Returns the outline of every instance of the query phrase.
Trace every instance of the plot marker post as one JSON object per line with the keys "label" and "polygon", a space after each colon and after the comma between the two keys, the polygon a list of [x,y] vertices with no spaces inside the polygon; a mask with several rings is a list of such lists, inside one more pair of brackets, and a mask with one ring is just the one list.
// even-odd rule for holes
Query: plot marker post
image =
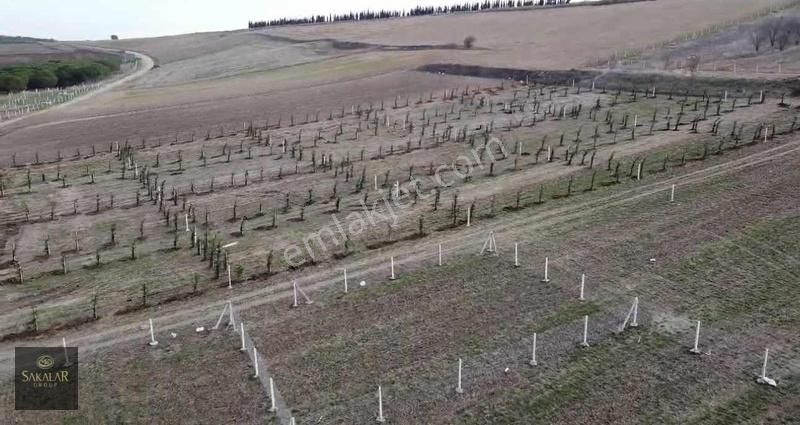
{"label": "plot marker post", "polygon": [[391,271],[390,280],[394,280],[396,279],[394,267],[394,260],[393,256],[390,257],[390,261]]}
{"label": "plot marker post", "polygon": [[382,395],[382,389],[380,385],[378,387],[378,393],[379,411],[378,416],[376,419],[377,422],[381,423],[385,422],[385,418],[383,414]]}
{"label": "plot marker post", "polygon": [[66,367],[71,366],[72,363],[70,362],[66,343],[65,337],[62,337],[62,344],[64,352],[65,357],[65,361],[64,366]]}
{"label": "plot marker post", "polygon": [[254,345],[253,350],[253,358],[255,371],[254,378],[259,378],[259,369],[257,351],[256,347]]}
{"label": "plot marker post", "polygon": [[761,375],[757,380],[758,384],[767,385],[774,387],[778,385],[775,380],[766,376],[766,371],[768,361],[769,351],[767,347],[765,350],[764,362],[763,363]]}
{"label": "plot marker post", "polygon": [[244,352],[246,351],[245,338],[244,323],[242,322],[244,321],[240,322],[240,328],[241,346],[240,351]]}
{"label": "plot marker post", "polygon": [[459,358],[458,363],[458,380],[456,390],[455,388],[456,393],[461,394],[464,392],[462,386],[462,360],[463,359]]}
{"label": "plot marker post", "polygon": [[695,354],[701,354],[701,352],[699,349],[699,343],[700,327],[700,323],[699,319],[696,323],[696,328],[694,344],[693,348],[689,350],[690,353]]}
{"label": "plot marker post", "polygon": [[529,363],[530,366],[535,366],[538,364],[536,358],[537,338],[537,333],[534,332],[533,335],[532,351],[532,355],[531,359]]}
{"label": "plot marker post", "polygon": [[580,292],[579,299],[580,301],[584,301],[585,278],[586,277],[585,274],[582,274],[581,277]]}
{"label": "plot marker post", "polygon": [[156,346],[158,345],[158,341],[155,340],[154,336],[154,332],[153,323],[152,319],[149,319],[149,325],[151,340],[149,343],[150,346]]}
{"label": "plot marker post", "polygon": [[584,315],[584,325],[583,340],[581,344],[582,347],[589,347],[588,340],[588,315]]}
{"label": "plot marker post", "polygon": [[549,259],[547,256],[545,259],[544,276],[544,277],[542,280],[543,283],[547,283],[550,281],[549,278]]}
{"label": "plot marker post", "polygon": [[672,183],[670,197],[670,202],[674,202],[675,200],[676,185]]}
{"label": "plot marker post", "polygon": [[514,265],[515,267],[519,267],[518,248],[518,243],[515,243],[514,248]]}
{"label": "plot marker post", "polygon": [[443,263],[442,262],[442,245],[440,244],[438,244],[438,266],[440,266],[441,267]]}
{"label": "plot marker post", "polygon": [[344,285],[344,293],[347,294],[348,292],[348,285],[347,276],[347,272],[346,268],[343,269]]}
{"label": "plot marker post", "polygon": [[274,412],[277,410],[276,405],[275,398],[274,383],[273,378],[269,377],[270,402],[271,406],[270,407],[270,412]]}

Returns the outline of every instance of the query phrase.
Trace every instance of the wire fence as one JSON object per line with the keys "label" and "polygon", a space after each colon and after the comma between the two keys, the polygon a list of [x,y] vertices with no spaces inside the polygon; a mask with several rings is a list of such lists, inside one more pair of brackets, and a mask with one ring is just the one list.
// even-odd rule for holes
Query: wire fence
{"label": "wire fence", "polygon": [[261,351],[257,349],[254,342],[248,333],[244,322],[232,303],[228,303],[226,308],[230,309],[229,324],[240,337],[242,342],[241,350],[246,353],[250,362],[258,372],[256,378],[266,392],[270,400],[272,410],[281,425],[290,425],[292,416],[291,411],[281,396],[276,384],[273,376],[269,371],[268,364]]}

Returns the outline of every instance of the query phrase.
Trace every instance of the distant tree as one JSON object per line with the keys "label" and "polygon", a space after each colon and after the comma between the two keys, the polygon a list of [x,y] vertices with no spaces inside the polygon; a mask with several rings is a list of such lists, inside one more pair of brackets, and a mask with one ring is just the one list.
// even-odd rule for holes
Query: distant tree
{"label": "distant tree", "polygon": [[788,28],[782,28],[782,30],[777,34],[776,41],[777,46],[779,51],[783,51],[785,49],[791,38],[791,34]]}
{"label": "distant tree", "polygon": [[468,36],[464,39],[463,44],[465,48],[470,49],[473,47],[476,40],[476,38],[475,37],[470,35],[471,36]]}
{"label": "distant tree", "polygon": [[783,32],[783,20],[782,16],[777,18],[773,18],[767,21],[765,25],[767,34],[771,47],[775,47],[778,40],[779,35]]}
{"label": "distant tree", "polygon": [[758,28],[755,28],[750,32],[749,37],[750,41],[754,48],[757,54],[759,52],[762,44],[764,40],[764,35],[762,30]]}
{"label": "distant tree", "polygon": [[27,87],[30,89],[36,89],[51,88],[57,86],[58,82],[58,78],[51,70],[45,69],[36,69],[30,74]]}
{"label": "distant tree", "polygon": [[686,67],[689,71],[693,73],[696,72],[699,67],[700,63],[700,57],[696,55],[692,55],[686,58]]}
{"label": "distant tree", "polygon": [[117,35],[111,35],[111,40],[117,40],[119,39]]}
{"label": "distant tree", "polygon": [[17,92],[25,90],[27,86],[27,79],[15,74],[7,73],[0,73],[0,91],[9,92]]}

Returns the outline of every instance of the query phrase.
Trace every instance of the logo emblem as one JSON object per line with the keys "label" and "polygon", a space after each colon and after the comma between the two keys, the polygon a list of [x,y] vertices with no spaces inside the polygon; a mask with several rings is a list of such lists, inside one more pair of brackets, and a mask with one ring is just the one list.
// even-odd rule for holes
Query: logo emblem
{"label": "logo emblem", "polygon": [[55,364],[55,362],[52,356],[45,354],[40,356],[36,359],[36,364],[39,369],[46,370],[51,369]]}

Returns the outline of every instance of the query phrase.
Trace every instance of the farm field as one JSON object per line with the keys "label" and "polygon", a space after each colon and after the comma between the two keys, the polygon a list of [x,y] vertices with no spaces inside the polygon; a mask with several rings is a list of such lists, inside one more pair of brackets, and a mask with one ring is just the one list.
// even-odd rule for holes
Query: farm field
{"label": "farm field", "polygon": [[[606,424],[800,423],[800,361],[797,299],[799,270],[800,95],[794,78],[673,69],[657,61],[726,50],[712,60],[792,61],[798,47],[744,54],[743,30],[797,15],[796,2],[658,0],[614,5],[473,13],[69,44],[132,51],[142,62],[135,74],[99,87],[95,95],[0,126],[0,423],[120,423],[439,424]],[[33,412],[14,411],[14,347],[63,345],[80,349],[80,407],[77,411]],[[631,61],[603,70],[596,60],[624,50]],[[459,45],[467,34],[479,40],[472,50]],[[634,69],[647,61],[661,68],[651,72]]]}
{"label": "farm field", "polygon": [[[177,131],[206,131],[210,124],[238,127],[246,120],[335,108],[345,104],[374,102],[401,94],[480,84],[455,77],[428,76],[414,70],[430,63],[459,63],[529,69],[575,69],[616,52],[633,51],[715,25],[744,19],[782,3],[737,0],[735,6],[728,0],[694,2],[687,0],[660,0],[608,6],[426,17],[358,23],[355,31],[341,24],[266,30],[251,33],[240,31],[148,39],[94,42],[96,46],[121,47],[151,55],[160,67],[138,82],[104,94],[90,102],[0,130],[0,153],[8,153],[25,140],[36,139],[44,146],[82,146],[126,138],[167,136]],[[475,50],[441,48],[439,44],[462,43],[468,29],[478,39]],[[370,42],[378,46],[336,48],[330,40]],[[384,44],[433,45],[422,49],[383,49]],[[386,28],[381,35],[369,37],[375,24]],[[475,25],[474,19],[487,20],[492,25]],[[404,39],[412,33],[427,40]],[[230,70],[215,64],[221,61],[229,63]],[[418,25],[416,31],[406,31],[407,25]],[[663,20],[677,23],[669,26],[659,25]],[[570,43],[557,42],[569,34]],[[561,24],[563,34],[552,29]],[[164,119],[167,111],[173,119]]]}
{"label": "farm field", "polygon": [[[269,420],[266,410],[269,402],[256,381],[250,378],[253,374],[252,368],[238,349],[238,337],[231,332],[213,331],[195,334],[193,329],[182,329],[173,337],[167,333],[157,333],[160,344],[157,351],[143,344],[124,344],[97,357],[81,362],[79,394],[81,398],[80,409],[76,411],[37,412],[33,411],[14,411],[13,386],[3,384],[0,399],[4,411],[13,412],[13,416],[4,418],[3,423],[35,424],[50,423],[177,423],[186,421],[188,411],[192,417],[215,423],[263,423]],[[225,373],[209,374],[202,369],[224,367]]]}

